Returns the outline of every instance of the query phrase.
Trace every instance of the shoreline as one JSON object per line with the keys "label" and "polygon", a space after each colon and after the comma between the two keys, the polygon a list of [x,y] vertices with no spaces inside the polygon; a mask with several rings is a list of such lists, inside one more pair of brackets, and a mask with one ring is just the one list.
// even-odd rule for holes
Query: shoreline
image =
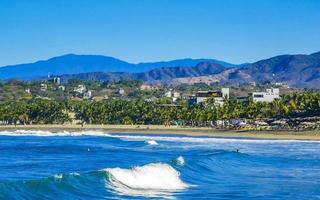
{"label": "shoreline", "polygon": [[0,126],[0,131],[31,130],[41,130],[54,132],[65,131],[75,132],[78,131],[103,131],[110,134],[116,133],[117,134],[142,134],[159,135],[163,134],[168,135],[199,136],[211,137],[234,138],[240,138],[263,139],[286,140],[320,140],[320,131],[302,131],[298,132],[294,131],[255,131],[233,130],[218,130],[207,127],[179,127],[173,126],[167,127],[160,125],[84,125],[83,127],[80,125],[67,125],[51,124],[49,125],[4,125]]}

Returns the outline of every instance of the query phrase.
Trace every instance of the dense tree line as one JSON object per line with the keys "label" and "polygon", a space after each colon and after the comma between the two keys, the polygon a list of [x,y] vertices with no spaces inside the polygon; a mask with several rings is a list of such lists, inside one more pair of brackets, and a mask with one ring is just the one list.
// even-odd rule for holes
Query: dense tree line
{"label": "dense tree line", "polygon": [[225,100],[223,106],[217,105],[213,99],[208,99],[206,103],[197,105],[189,106],[186,101],[181,101],[173,104],[167,99],[160,99],[156,101],[136,100],[130,100],[112,99],[98,102],[92,101],[61,101],[34,99],[26,101],[9,101],[0,103],[0,120],[2,124],[56,124],[69,123],[76,119],[79,123],[94,124],[159,124],[168,125],[174,123],[181,125],[196,126],[209,126],[212,122],[217,120],[240,119],[250,119],[254,120],[275,118],[279,119],[284,118],[309,117],[320,116],[320,93],[312,92],[300,93],[294,93],[283,97],[270,103],[253,102],[252,100],[242,103],[237,102],[235,99]]}
{"label": "dense tree line", "polygon": [[2,121],[2,124],[18,124],[16,123],[25,124],[47,124],[71,122],[69,121],[73,120],[69,117],[68,112],[70,108],[66,102],[60,102],[48,100],[40,100],[36,99],[38,100],[24,101],[15,102],[13,101],[0,103],[0,121]]}

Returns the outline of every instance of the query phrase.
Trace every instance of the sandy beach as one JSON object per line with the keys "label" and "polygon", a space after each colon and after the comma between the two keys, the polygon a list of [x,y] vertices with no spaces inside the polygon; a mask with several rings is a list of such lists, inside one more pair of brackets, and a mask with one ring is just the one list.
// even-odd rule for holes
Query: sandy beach
{"label": "sandy beach", "polygon": [[221,137],[232,138],[245,138],[268,139],[275,139],[298,140],[320,140],[320,131],[255,131],[231,130],[218,130],[206,127],[180,127],[172,126],[150,125],[84,125],[83,127],[80,125],[51,125],[16,125],[0,126],[0,131],[11,130],[45,130],[54,132],[65,131],[84,131],[86,130],[103,131],[107,133],[128,134],[136,134],[140,133],[145,134],[158,134],[196,136]]}

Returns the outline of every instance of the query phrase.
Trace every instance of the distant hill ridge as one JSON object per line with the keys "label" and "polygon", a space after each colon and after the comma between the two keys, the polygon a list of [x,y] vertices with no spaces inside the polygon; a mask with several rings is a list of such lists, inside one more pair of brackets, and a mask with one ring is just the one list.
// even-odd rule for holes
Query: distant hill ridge
{"label": "distant hill ridge", "polygon": [[196,66],[192,67],[184,66],[170,67],[166,67],[156,68],[152,70],[145,72],[137,73],[115,72],[96,72],[65,75],[60,76],[64,82],[70,79],[92,80],[105,81],[111,80],[130,79],[148,81],[166,81],[177,78],[190,77],[202,76],[210,74],[216,74],[222,72],[228,68],[220,64],[211,63],[207,62],[199,62]]}
{"label": "distant hill ridge", "polygon": [[180,83],[188,83],[203,82],[208,83],[217,81],[223,83],[243,83],[254,82],[258,83],[271,82],[279,82],[286,83],[290,86],[301,88],[320,88],[320,52],[307,55],[300,54],[298,55],[285,55],[277,56],[259,61],[254,63],[243,64],[236,67],[226,67],[217,63],[203,62],[199,63],[194,67],[176,66],[178,67],[158,68],[146,72],[140,73],[104,73],[100,72],[69,75],[63,75],[62,78],[67,79],[77,78],[86,80],[90,80],[94,79],[103,81],[107,80],[132,79],[136,79],[153,82],[154,81],[165,83],[179,84]]}
{"label": "distant hill ridge", "polygon": [[253,81],[255,81],[259,83],[268,81],[285,82],[294,87],[320,88],[320,52],[319,52],[308,55],[299,54],[297,55],[284,55],[278,56],[263,60],[250,64],[245,65],[236,70],[235,72],[231,73],[227,79],[228,82],[235,83]]}
{"label": "distant hill ridge", "polygon": [[83,73],[100,72],[118,72],[137,73],[146,72],[154,69],[160,67],[166,67],[185,66],[192,67],[196,66],[199,62],[207,62],[220,64],[226,67],[235,66],[232,64],[221,61],[212,59],[183,59],[168,61],[155,62],[134,64],[123,61],[112,57],[97,55],[82,55],[68,54],[62,56],[54,57],[50,59],[33,63],[14,65],[0,67],[0,79],[9,79],[13,78],[20,79],[35,79],[46,76],[49,72],[54,75],[73,74]]}
{"label": "distant hill ridge", "polygon": [[[64,80],[72,79],[95,80],[105,81],[106,80],[137,79],[151,82],[155,81],[165,83],[186,83],[218,81],[222,83],[246,83],[254,81],[257,83],[270,82],[274,81],[279,82],[284,82],[293,87],[320,88],[320,52],[307,55],[302,54],[294,55],[281,55],[251,63],[236,65],[213,59],[184,59],[162,62],[132,64],[115,58],[105,56],[79,55],[70,54],[49,59],[49,60],[28,64],[17,65],[0,68],[0,79],[18,78],[23,79],[35,79],[41,77],[45,77],[49,71],[54,75],[59,75]],[[191,77],[197,77],[199,78],[187,79]]]}

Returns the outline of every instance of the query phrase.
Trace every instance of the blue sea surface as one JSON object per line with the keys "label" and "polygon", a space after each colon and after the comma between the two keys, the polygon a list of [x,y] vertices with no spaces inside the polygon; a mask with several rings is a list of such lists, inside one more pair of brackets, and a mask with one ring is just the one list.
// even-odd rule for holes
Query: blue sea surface
{"label": "blue sea surface", "polygon": [[67,132],[53,133],[45,131],[21,131],[6,131],[0,132],[0,199],[149,199],[252,199],[320,199],[320,141],[267,140],[197,137],[162,135],[124,134],[108,134],[101,132]]}

